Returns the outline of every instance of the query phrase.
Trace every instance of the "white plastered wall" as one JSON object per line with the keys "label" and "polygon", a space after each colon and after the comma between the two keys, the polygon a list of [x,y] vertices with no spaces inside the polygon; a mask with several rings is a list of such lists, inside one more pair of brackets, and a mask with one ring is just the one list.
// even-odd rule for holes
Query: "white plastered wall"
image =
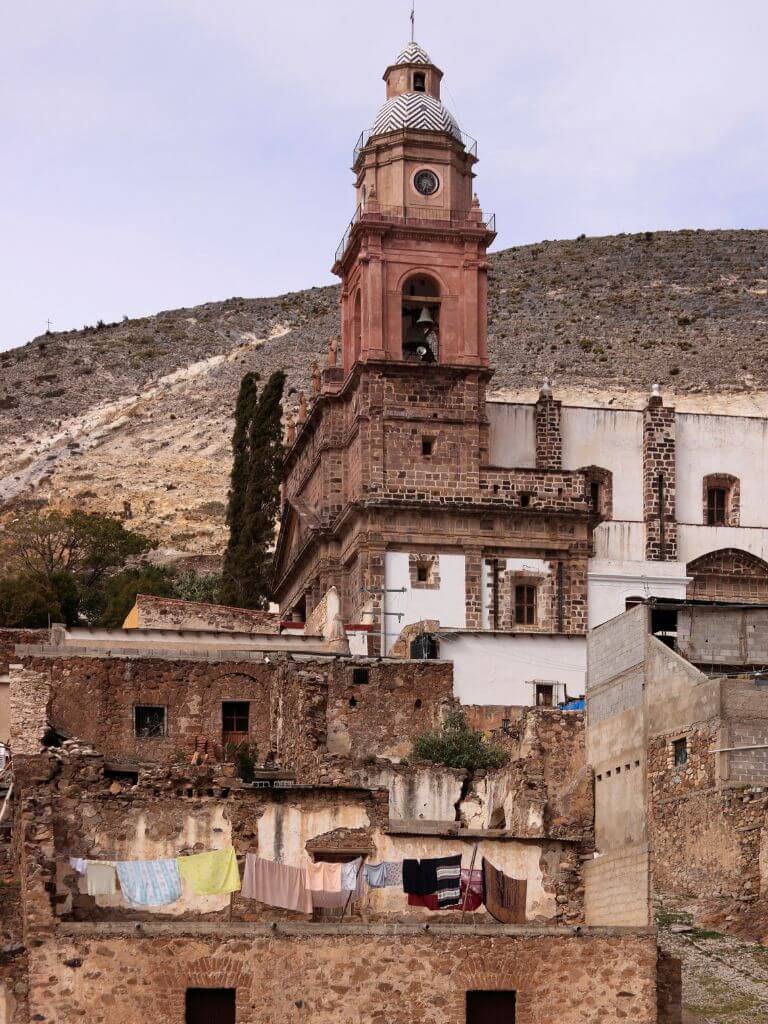
{"label": "white plastered wall", "polygon": [[768,420],[756,418],[700,415],[677,413],[676,418],[676,506],[678,523],[703,524],[703,477],[717,473],[729,473],[740,480],[740,525],[748,527],[768,527],[768,478],[761,470],[768,454]]}
{"label": "white plastered wall", "polygon": [[643,518],[643,413],[635,411],[569,407],[563,407],[561,417],[563,469],[576,470],[588,466],[598,466],[612,473],[613,508],[612,517],[614,521],[640,522]]}
{"label": "white plastered wall", "polygon": [[[466,623],[466,605],[465,558],[463,554],[438,554],[440,583],[438,588],[411,588],[408,552],[388,551],[385,555],[385,593],[384,600],[386,639],[385,650],[389,652],[404,626],[425,619],[437,620],[441,626],[463,628]],[[405,593],[391,592],[405,587]],[[394,613],[402,613],[399,621]]]}
{"label": "white plastered wall", "polygon": [[441,641],[441,657],[454,661],[454,694],[462,704],[525,706],[534,704],[534,681],[564,683],[570,697],[583,695],[585,687],[586,659],[586,638],[554,635],[487,633],[454,633]]}
{"label": "white plastered wall", "polygon": [[533,405],[516,404],[504,402],[488,402],[486,408],[490,426],[490,452],[489,456],[491,465],[508,468],[535,468],[535,410]]}

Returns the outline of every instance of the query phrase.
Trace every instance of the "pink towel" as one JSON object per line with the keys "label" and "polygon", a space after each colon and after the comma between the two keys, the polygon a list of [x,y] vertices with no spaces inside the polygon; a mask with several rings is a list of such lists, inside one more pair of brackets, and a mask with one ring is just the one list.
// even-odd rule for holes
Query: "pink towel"
{"label": "pink towel", "polygon": [[256,900],[264,904],[311,915],[313,907],[311,894],[306,886],[306,877],[303,869],[268,861],[249,853],[245,857],[245,866],[241,892],[244,897]]}
{"label": "pink towel", "polygon": [[317,891],[337,893],[342,890],[342,863],[319,862],[309,863],[306,867],[307,888],[313,892]]}

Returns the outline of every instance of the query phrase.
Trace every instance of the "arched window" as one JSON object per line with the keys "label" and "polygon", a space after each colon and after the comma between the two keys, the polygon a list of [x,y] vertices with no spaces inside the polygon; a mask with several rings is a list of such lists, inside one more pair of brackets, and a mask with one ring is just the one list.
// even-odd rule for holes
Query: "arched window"
{"label": "arched window", "polygon": [[441,300],[439,285],[434,279],[426,275],[413,275],[404,283],[402,295],[402,352],[404,361],[431,363],[439,360],[440,307]]}
{"label": "arched window", "polygon": [[426,75],[422,72],[414,72],[413,79],[413,89],[417,92],[426,92]]}
{"label": "arched window", "polygon": [[687,564],[686,571],[693,581],[688,585],[687,595],[690,599],[745,603],[768,603],[768,564],[758,557],[740,549],[727,548],[708,553],[697,558]]}
{"label": "arched window", "polygon": [[728,474],[719,473],[706,475],[703,480],[703,521],[706,526],[738,526],[740,522],[740,483],[737,477]]}
{"label": "arched window", "polygon": [[359,357],[361,349],[362,331],[361,291],[358,289],[355,296],[353,305],[352,326],[353,361],[356,361]]}

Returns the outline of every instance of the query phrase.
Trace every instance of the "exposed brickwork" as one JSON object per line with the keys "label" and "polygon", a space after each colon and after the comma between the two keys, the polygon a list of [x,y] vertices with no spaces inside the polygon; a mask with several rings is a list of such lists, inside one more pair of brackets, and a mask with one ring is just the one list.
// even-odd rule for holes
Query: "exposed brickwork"
{"label": "exposed brickwork", "polygon": [[694,578],[688,589],[688,595],[694,599],[741,602],[768,602],[768,564],[754,555],[735,549],[724,549],[701,556],[687,564],[687,573]]}
{"label": "exposed brickwork", "polygon": [[541,394],[538,399],[535,408],[535,438],[536,464],[537,468],[559,470],[562,465],[561,404],[550,395]]}
{"label": "exposed brickwork", "polygon": [[[309,611],[330,585],[338,589],[345,621],[363,620],[374,624],[372,642],[377,652],[381,609],[379,596],[360,589],[384,587],[383,561],[386,548],[406,546],[464,554],[466,562],[466,621],[469,628],[481,628],[480,560],[502,544],[511,547],[522,542],[532,557],[542,557],[554,547],[566,558],[588,551],[589,496],[585,473],[560,469],[559,404],[551,399],[544,403],[550,439],[548,456],[537,469],[504,469],[487,465],[488,425],[485,414],[485,391],[488,374],[479,369],[370,362],[354,370],[340,389],[322,395],[287,456],[285,466],[285,492],[290,510],[284,521],[276,558],[277,593],[284,615],[304,602]],[[551,619],[565,631],[581,631],[583,617],[565,614]],[[579,572],[572,574],[573,585],[580,591]],[[431,585],[417,581],[413,572],[415,590]],[[564,588],[571,586],[570,574],[565,575]],[[563,603],[574,606],[566,592]]]}
{"label": "exposed brickwork", "polygon": [[[668,561],[675,559],[677,550],[677,531],[675,511],[676,472],[675,459],[675,410],[671,407],[664,406],[660,397],[655,396],[650,398],[644,414],[643,451],[643,511],[646,534],[646,559]],[[660,503],[660,495],[663,491],[663,499]]]}
{"label": "exposed brickwork", "polygon": [[709,490],[715,488],[726,491],[726,498],[725,517],[722,525],[729,526],[739,526],[741,501],[739,479],[731,474],[719,473],[705,476],[702,482],[702,523],[708,524]]}
{"label": "exposed brickwork", "polygon": [[410,585],[412,589],[440,589],[440,569],[439,556],[422,553],[409,555],[409,571]]}

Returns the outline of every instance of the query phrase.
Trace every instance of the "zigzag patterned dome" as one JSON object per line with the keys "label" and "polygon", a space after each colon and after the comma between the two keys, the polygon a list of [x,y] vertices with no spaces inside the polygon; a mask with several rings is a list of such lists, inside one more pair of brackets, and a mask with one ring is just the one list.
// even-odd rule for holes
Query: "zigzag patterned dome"
{"label": "zigzag patterned dome", "polygon": [[428,53],[416,42],[411,42],[401,51],[396,59],[395,64],[431,64],[433,63]]}
{"label": "zigzag patterned dome", "polygon": [[424,93],[408,92],[392,98],[385,103],[378,113],[371,130],[373,135],[387,134],[405,129],[413,129],[448,133],[461,141],[461,130],[453,117],[440,101]]}

